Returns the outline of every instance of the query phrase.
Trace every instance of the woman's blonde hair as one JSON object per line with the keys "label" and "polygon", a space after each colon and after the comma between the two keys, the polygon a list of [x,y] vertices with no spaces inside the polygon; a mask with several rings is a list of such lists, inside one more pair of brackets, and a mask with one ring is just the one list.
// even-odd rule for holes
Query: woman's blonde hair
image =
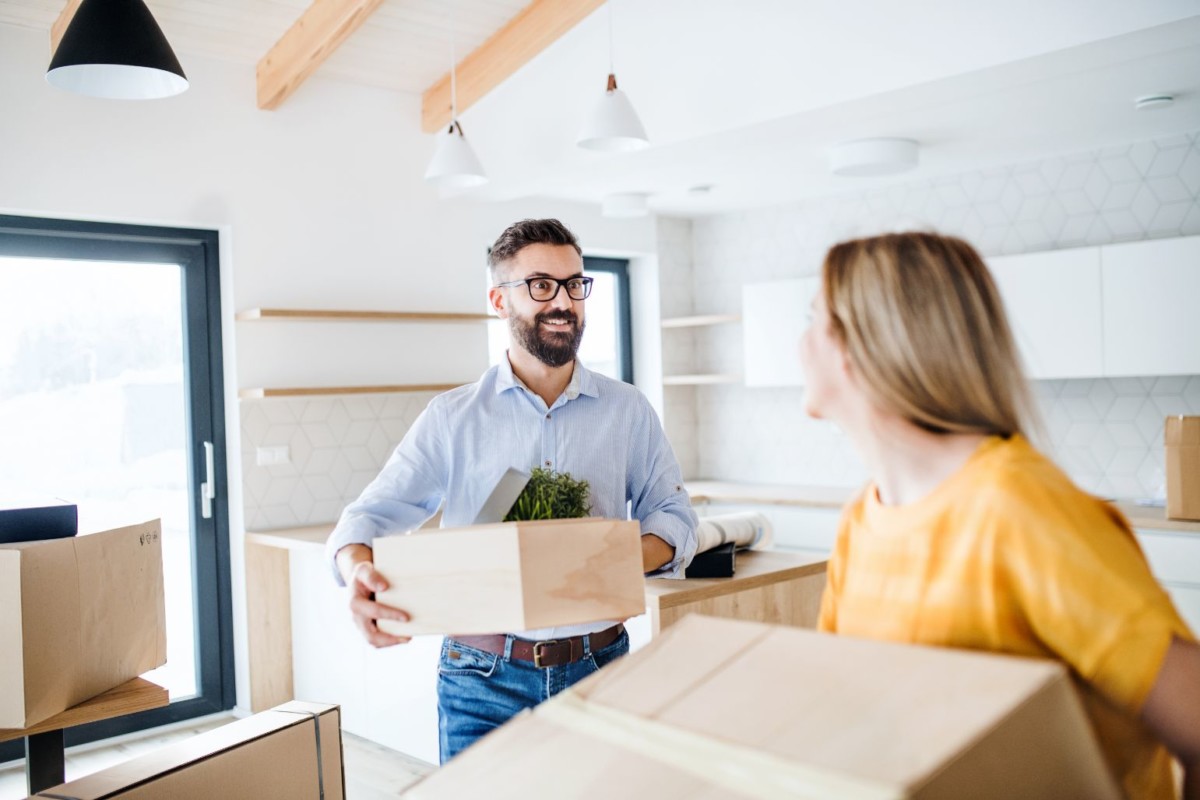
{"label": "woman's blonde hair", "polygon": [[835,338],[841,343],[873,401],[930,431],[1011,435],[1039,427],[1028,385],[996,285],[978,253],[963,240],[933,233],[908,232],[858,239],[834,245],[823,264],[823,291]]}

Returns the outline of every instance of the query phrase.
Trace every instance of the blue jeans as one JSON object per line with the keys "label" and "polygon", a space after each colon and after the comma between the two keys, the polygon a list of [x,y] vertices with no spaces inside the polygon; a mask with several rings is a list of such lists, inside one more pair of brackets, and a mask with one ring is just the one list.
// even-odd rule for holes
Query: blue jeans
{"label": "blue jeans", "polygon": [[504,657],[466,646],[447,638],[443,643],[439,662],[438,701],[440,759],[443,764],[487,733],[503,724],[519,712],[532,707],[588,676],[629,651],[628,633],[623,631],[616,640],[595,652],[586,647],[584,657],[576,662],[561,666],[539,668],[528,662],[508,658],[513,637],[508,637]]}

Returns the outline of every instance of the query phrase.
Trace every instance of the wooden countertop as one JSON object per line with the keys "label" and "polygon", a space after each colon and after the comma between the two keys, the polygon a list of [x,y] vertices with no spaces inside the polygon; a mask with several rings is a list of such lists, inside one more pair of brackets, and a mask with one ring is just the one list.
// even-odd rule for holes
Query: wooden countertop
{"label": "wooden countertop", "polygon": [[727,578],[692,578],[684,580],[665,578],[647,579],[646,584],[646,598],[656,598],[659,609],[668,608],[802,577],[822,574],[826,571],[827,559],[788,551],[750,551],[739,551],[736,555],[734,576]]}
{"label": "wooden countertop", "polygon": [[[839,509],[857,495],[858,488],[757,484],[698,480],[685,482],[693,503],[744,505],[759,504],[816,508]],[[1133,528],[1160,531],[1200,533],[1200,521],[1167,519],[1164,507],[1141,506],[1130,500],[1117,500],[1113,503],[1129,521]]]}

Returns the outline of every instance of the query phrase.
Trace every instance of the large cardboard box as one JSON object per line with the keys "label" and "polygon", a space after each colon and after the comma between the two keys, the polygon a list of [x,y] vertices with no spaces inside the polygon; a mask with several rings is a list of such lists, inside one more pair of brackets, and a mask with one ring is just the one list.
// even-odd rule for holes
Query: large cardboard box
{"label": "large cardboard box", "polygon": [[1200,520],[1200,416],[1187,416],[1179,415],[1166,418],[1164,429],[1165,433],[1166,489],[1167,499],[1167,517],[1177,519]]}
{"label": "large cardboard box", "polygon": [[166,643],[161,531],[158,519],[142,524],[69,538],[0,546],[0,670],[0,728],[26,728],[166,663]]}
{"label": "large cardboard box", "polygon": [[502,523],[455,528],[422,530],[403,535],[378,538],[373,543],[375,565],[392,587],[378,595],[378,601],[408,611],[411,622],[379,621],[380,629],[397,635],[498,633],[634,616],[645,611],[643,566],[639,523],[597,518]]}
{"label": "large cardboard box", "polygon": [[576,798],[644,797],[698,800],[723,797],[1042,799],[1116,800],[1120,797],[1065,669],[1056,663],[946,649],[868,641],[784,627],[690,615],[645,648],[617,662],[487,736],[406,792],[407,799],[484,795],[492,799],[528,798],[531,787],[567,787]]}
{"label": "large cardboard box", "polygon": [[74,798],[78,800],[146,800],[166,798],[173,800],[260,800],[264,798],[343,800],[345,793],[339,706],[293,701],[81,778],[52,788],[34,796],[40,798]]}

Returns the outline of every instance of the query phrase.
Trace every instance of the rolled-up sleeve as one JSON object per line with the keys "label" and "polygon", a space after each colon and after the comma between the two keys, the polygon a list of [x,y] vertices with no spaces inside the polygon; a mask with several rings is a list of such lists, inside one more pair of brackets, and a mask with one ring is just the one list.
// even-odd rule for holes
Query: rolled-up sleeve
{"label": "rolled-up sleeve", "polygon": [[358,498],[344,509],[334,530],[326,542],[325,552],[338,584],[345,585],[336,565],[336,556],[339,550],[351,544],[371,545],[376,537],[410,531],[418,527],[436,513],[444,498],[447,481],[447,465],[445,449],[441,441],[442,417],[436,397],[413,424],[379,474],[364,490]]}
{"label": "rolled-up sleeve", "polygon": [[634,441],[645,442],[644,447],[635,447],[630,451],[633,460],[628,469],[632,516],[639,521],[642,534],[652,533],[674,547],[675,555],[672,560],[650,574],[656,577],[682,578],[687,565],[691,563],[697,548],[696,530],[698,521],[683,483],[681,469],[656,414],[649,403],[644,403],[640,435]]}

